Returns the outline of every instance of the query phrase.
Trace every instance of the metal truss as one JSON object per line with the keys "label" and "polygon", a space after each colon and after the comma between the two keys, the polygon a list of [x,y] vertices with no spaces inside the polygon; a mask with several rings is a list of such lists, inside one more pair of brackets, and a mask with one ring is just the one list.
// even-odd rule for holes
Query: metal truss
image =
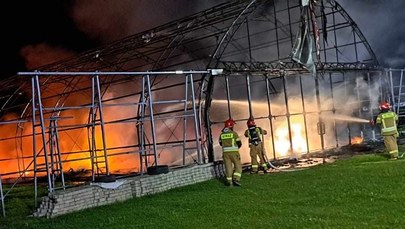
{"label": "metal truss", "polygon": [[[270,63],[260,62],[220,62],[218,66],[222,68],[231,73],[240,72],[259,72],[271,74],[282,75],[287,73],[285,72],[304,73],[308,73],[307,69],[303,69],[301,65],[295,62],[274,62]],[[383,70],[380,66],[372,64],[364,63],[316,63],[318,73],[319,72],[338,72],[345,71],[349,72],[354,71],[358,71]]]}
{"label": "metal truss", "polygon": [[[186,166],[186,156],[190,150],[196,153],[196,163],[202,163],[200,130],[201,130],[195,98],[194,79],[195,75],[211,74],[211,70],[207,71],[124,72],[25,72],[19,74],[31,76],[33,101],[32,106],[32,139],[34,152],[33,165],[35,190],[37,194],[37,176],[46,173],[48,184],[48,191],[52,192],[61,188],[65,189],[65,183],[63,165],[70,160],[62,159],[62,155],[74,154],[78,152],[61,152],[60,143],[66,139],[59,138],[59,132],[64,132],[88,128],[88,140],[88,152],[90,156],[74,159],[78,161],[89,161],[92,169],[92,182],[98,175],[110,175],[109,158],[119,155],[116,146],[107,145],[106,131],[107,125],[114,125],[131,122],[137,123],[132,128],[140,125],[141,133],[138,151],[127,151],[123,154],[139,154],[138,171],[141,175],[147,167],[158,166],[159,151],[162,147],[180,147],[182,152],[182,164]],[[91,91],[90,102],[76,106],[54,107],[48,107],[43,103],[42,88],[46,86],[40,84],[40,78],[51,75],[60,76],[91,77]],[[119,103],[109,104],[109,100],[103,101],[101,97],[101,87],[100,78],[111,77],[124,74],[126,77],[141,78],[142,82],[141,103]],[[176,100],[155,100],[152,95],[151,78],[167,77],[173,75],[178,78],[182,76],[185,80],[182,86],[184,91],[184,98]],[[163,142],[157,138],[157,122],[165,120],[181,120],[183,129],[181,138],[176,142]],[[122,119],[108,122],[103,118],[104,114],[103,109],[109,106],[119,107],[124,106],[142,106],[141,116]],[[91,118],[90,122],[84,125],[77,122],[73,125],[67,125],[65,119],[70,119],[60,115],[74,110],[88,110]],[[155,106],[168,106],[165,112],[156,112]],[[172,109],[172,104],[181,104],[182,110]],[[120,145],[119,149],[130,149],[135,147],[128,145]],[[55,180],[60,180],[61,186],[57,188]],[[96,142],[100,137],[102,144],[98,146]],[[147,99],[142,95],[149,94]],[[70,117],[76,120],[80,117]],[[192,127],[190,128],[188,123],[192,123]],[[194,133],[189,133],[192,128]],[[36,139],[39,134],[40,140]],[[48,141],[45,137],[50,136]],[[149,142],[144,141],[149,138]],[[134,160],[133,164],[138,164]],[[25,171],[30,171],[28,167]],[[127,136],[133,138],[136,136]]]}
{"label": "metal truss", "polygon": [[[52,64],[40,67],[37,73],[31,72],[33,82],[27,81],[27,77],[20,75],[1,81],[0,102],[1,125],[15,126],[15,136],[0,138],[0,145],[12,142],[16,145],[15,156],[0,159],[0,165],[17,159],[18,171],[3,171],[1,175],[23,177],[26,172],[34,171],[30,162],[38,155],[41,159],[36,168],[45,163],[49,192],[57,188],[53,182],[66,169],[65,164],[82,160],[91,160],[92,179],[99,174],[110,174],[107,155],[112,156],[140,154],[141,174],[146,166],[157,165],[160,156],[175,144],[183,147],[180,159],[182,164],[214,162],[216,155],[214,144],[217,135],[212,128],[226,119],[236,115],[231,106],[235,89],[246,92],[246,98],[236,97],[248,102],[246,117],[237,117],[239,121],[247,120],[249,114],[254,114],[256,101],[268,101],[268,114],[256,115],[259,120],[268,120],[273,135],[274,118],[285,118],[290,122],[294,112],[289,110],[289,80],[296,79],[295,84],[301,87],[301,99],[305,96],[301,76],[308,76],[308,71],[298,64],[291,61],[291,50],[302,21],[302,8],[300,0],[237,0],[227,2],[189,16],[125,38]],[[334,87],[340,83],[349,89],[358,78],[363,78],[369,85],[382,79],[378,61],[369,44],[353,20],[335,0],[322,0],[313,5],[313,14],[310,32],[315,36],[319,28],[318,44],[314,44],[314,57],[318,72],[314,79],[314,88],[321,90],[326,82],[333,97]],[[117,146],[110,147],[104,142],[105,136],[95,141],[97,135],[110,133],[101,127],[115,124],[136,127],[136,141]],[[185,113],[192,113],[195,132],[192,136],[199,141],[195,146],[190,146],[189,131],[182,125],[163,121],[168,117],[181,117],[185,123]],[[182,95],[187,99],[172,100],[173,107],[168,110],[154,100],[155,95],[166,101],[179,91],[179,87],[190,93]],[[129,116],[106,120],[103,114],[112,107],[134,111]],[[219,97],[227,102],[228,113],[218,119],[214,117],[215,103]],[[273,114],[274,96],[282,96],[287,111],[282,114]],[[322,91],[316,91],[319,110],[313,113],[319,116],[326,112],[336,113],[337,107],[322,109]],[[84,129],[88,148],[80,148],[77,143],[83,137],[66,134],[75,129]],[[62,114],[76,115],[75,110],[81,110],[86,115],[81,122],[71,123]],[[61,138],[69,139],[74,149],[66,151],[58,149]],[[204,69],[193,77],[185,71],[176,72],[186,77],[176,75],[175,69]],[[23,147],[28,138],[38,143],[32,152]],[[255,85],[266,88],[260,98],[255,97]],[[192,151],[198,154],[190,163],[185,157]],[[228,93],[218,97],[218,89],[227,84],[228,89],[222,91]],[[223,77],[205,69],[223,69]],[[290,148],[294,148],[292,144],[291,123],[288,123]],[[160,129],[156,133],[148,132],[155,129],[156,120]],[[304,108],[299,115],[312,113]],[[143,77],[133,77],[135,72],[142,73]],[[88,98],[88,102],[79,102],[79,98]],[[7,114],[16,114],[11,118],[5,119]],[[378,95],[385,97],[385,88]],[[155,76],[152,72],[167,72]],[[74,156],[88,153],[84,158]],[[319,119],[317,123],[322,127],[323,120]],[[360,94],[358,102],[363,103]],[[32,128],[32,134],[26,130]],[[358,114],[365,113],[358,109]],[[42,107],[39,102],[47,105]],[[273,153],[276,157],[273,143]]]}

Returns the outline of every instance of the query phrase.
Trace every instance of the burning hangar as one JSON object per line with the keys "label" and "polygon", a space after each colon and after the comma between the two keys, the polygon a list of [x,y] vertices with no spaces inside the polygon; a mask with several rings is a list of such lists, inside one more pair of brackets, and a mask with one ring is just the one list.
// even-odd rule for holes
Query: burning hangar
{"label": "burning hangar", "polygon": [[[358,137],[369,141],[380,136],[365,122],[376,115],[378,102],[383,99],[395,102],[399,111],[401,87],[395,89],[394,85],[402,84],[403,70],[386,70],[380,66],[372,49],[354,21],[335,0],[308,1],[294,0],[239,0],[224,3],[192,15],[128,37],[68,59],[42,67],[33,72],[22,72],[17,76],[1,81],[0,187],[2,180],[10,179],[17,183],[23,179],[34,180],[36,186],[40,176],[45,176],[49,193],[66,186],[64,174],[82,169],[91,181],[105,175],[142,175],[148,168],[160,165],[176,167],[213,162],[221,158],[221,151],[217,140],[224,121],[232,117],[236,122],[235,131],[243,133],[248,117],[254,117],[257,124],[270,132],[265,139],[267,154],[270,159],[297,158],[309,153],[350,144]],[[241,150],[243,163],[249,160],[246,143]]]}

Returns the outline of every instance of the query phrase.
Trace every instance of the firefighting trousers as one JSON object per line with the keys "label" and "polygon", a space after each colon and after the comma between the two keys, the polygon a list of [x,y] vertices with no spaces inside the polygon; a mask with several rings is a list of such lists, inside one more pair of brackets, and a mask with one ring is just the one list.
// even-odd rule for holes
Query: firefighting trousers
{"label": "firefighting trousers", "polygon": [[257,158],[258,156],[260,160],[260,164],[263,168],[263,169],[267,170],[267,166],[266,161],[264,157],[264,149],[262,144],[254,145],[255,144],[251,144],[249,145],[250,151],[251,162],[252,168],[252,172],[257,172],[259,167],[259,164]]}
{"label": "firefighting trousers", "polygon": [[395,134],[396,135],[391,135],[383,136],[384,140],[384,143],[387,150],[391,157],[391,158],[398,157],[398,150],[397,139],[397,135]]}
{"label": "firefighting trousers", "polygon": [[236,181],[240,181],[242,172],[242,167],[241,160],[239,152],[224,152],[223,155],[223,159],[225,167],[225,171],[227,182],[230,183],[234,180]]}

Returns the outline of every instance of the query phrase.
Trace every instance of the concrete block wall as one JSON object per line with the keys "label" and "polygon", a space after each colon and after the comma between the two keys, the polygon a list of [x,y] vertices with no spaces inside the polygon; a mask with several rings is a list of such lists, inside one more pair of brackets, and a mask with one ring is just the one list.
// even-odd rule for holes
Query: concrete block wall
{"label": "concrete block wall", "polygon": [[150,175],[146,175],[130,178],[121,179],[116,182],[123,183],[117,188],[113,189],[109,189],[94,185],[87,185],[49,193],[48,196],[43,197],[41,205],[33,215],[37,217],[45,217],[49,218],[68,213],[88,208],[110,204],[116,202],[127,200],[134,197],[141,197],[146,195],[150,195],[171,189],[209,180],[214,178],[223,176],[224,173],[223,164],[216,164],[211,163],[202,165],[194,165],[190,167],[172,170],[168,174]]}

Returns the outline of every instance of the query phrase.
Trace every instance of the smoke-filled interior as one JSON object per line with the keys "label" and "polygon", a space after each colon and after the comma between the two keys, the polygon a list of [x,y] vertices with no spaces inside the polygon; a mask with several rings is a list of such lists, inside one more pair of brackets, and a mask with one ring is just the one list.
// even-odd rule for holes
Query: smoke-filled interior
{"label": "smoke-filled interior", "polygon": [[[258,126],[266,130],[269,134],[264,136],[266,151],[269,158],[279,159],[283,158],[300,157],[304,154],[350,144],[353,138],[360,137],[368,140],[375,139],[375,131],[368,123],[378,112],[378,102],[382,95],[381,79],[386,77],[379,72],[347,72],[343,74],[325,74],[319,81],[319,86],[316,86],[315,78],[308,74],[296,74],[280,77],[247,74],[231,75],[216,78],[216,83],[211,110],[211,118],[215,125],[213,125],[214,139],[218,137],[223,125],[223,121],[229,118],[236,120],[235,130],[240,134],[244,144],[241,151],[243,161],[250,162],[247,139],[242,135],[247,128],[246,123],[250,116],[254,118]],[[216,140],[215,145],[216,158],[220,158],[221,149]],[[321,134],[319,129],[323,122],[325,133]],[[321,144],[321,138],[324,138],[324,145]],[[319,97],[319,104],[316,97]]]}

